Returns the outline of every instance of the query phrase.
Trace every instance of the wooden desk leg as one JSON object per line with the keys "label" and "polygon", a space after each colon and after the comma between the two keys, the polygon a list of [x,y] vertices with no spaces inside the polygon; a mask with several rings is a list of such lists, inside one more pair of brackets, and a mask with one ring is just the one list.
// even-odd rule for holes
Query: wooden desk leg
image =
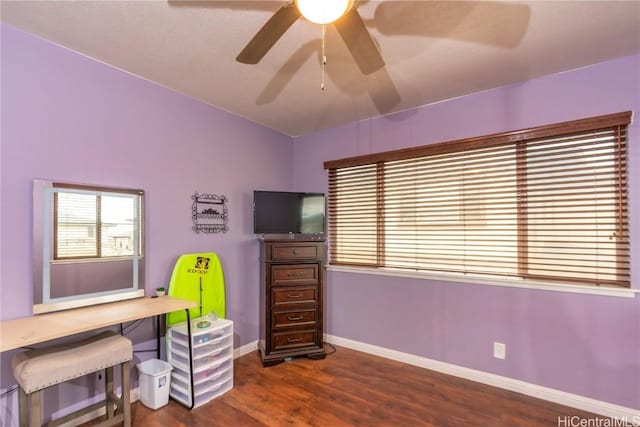
{"label": "wooden desk leg", "polygon": [[29,398],[24,391],[21,386],[18,386],[19,400],[19,427],[29,427],[30,405]]}
{"label": "wooden desk leg", "polygon": [[[105,368],[104,372],[105,374],[105,398],[106,414],[108,420],[115,417],[115,409],[110,397],[114,392],[114,373],[113,366]],[[124,385],[123,390],[124,392]]]}
{"label": "wooden desk leg", "polygon": [[130,398],[131,400],[130,391],[130,373],[131,367],[129,361],[128,361],[121,364],[121,373],[122,389],[121,400],[123,407],[124,427],[131,427],[131,407]]}
{"label": "wooden desk leg", "polygon": [[30,411],[29,426],[32,427],[39,427],[42,425],[41,420],[42,420],[41,409],[41,390],[38,390],[29,394],[29,413]]}

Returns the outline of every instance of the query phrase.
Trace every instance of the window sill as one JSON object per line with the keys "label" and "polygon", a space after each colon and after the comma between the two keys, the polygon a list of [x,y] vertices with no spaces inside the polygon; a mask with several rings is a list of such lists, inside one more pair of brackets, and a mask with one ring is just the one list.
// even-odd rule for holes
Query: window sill
{"label": "window sill", "polygon": [[507,279],[503,277],[489,276],[466,275],[441,273],[439,274],[434,273],[403,271],[403,270],[339,266],[327,265],[327,271],[367,274],[384,276],[401,277],[454,282],[464,284],[475,284],[507,287],[559,292],[597,295],[633,299],[637,293],[640,293],[640,289],[611,287],[599,286],[575,285],[519,279]]}
{"label": "window sill", "polygon": [[67,258],[52,260],[51,263],[53,265],[72,264],[89,263],[102,263],[106,262],[127,261],[132,261],[139,260],[145,257],[141,255],[139,256],[107,256],[99,257],[77,258]]}

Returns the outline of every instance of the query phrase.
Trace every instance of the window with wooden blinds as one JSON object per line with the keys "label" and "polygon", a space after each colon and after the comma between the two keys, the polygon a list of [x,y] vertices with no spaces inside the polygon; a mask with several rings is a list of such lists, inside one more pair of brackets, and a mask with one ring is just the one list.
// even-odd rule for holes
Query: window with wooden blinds
{"label": "window with wooden blinds", "polygon": [[626,112],[517,131],[326,162],[325,167],[329,172],[329,223],[331,264],[503,276],[582,284],[630,286],[626,177],[627,129],[632,113]]}

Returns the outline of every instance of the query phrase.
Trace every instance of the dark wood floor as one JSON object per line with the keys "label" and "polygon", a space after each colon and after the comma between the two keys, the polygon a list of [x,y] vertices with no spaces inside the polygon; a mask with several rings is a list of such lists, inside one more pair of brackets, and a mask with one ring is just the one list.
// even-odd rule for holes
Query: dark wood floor
{"label": "dark wood floor", "polygon": [[235,387],[224,395],[205,405],[190,411],[174,401],[155,412],[136,402],[132,408],[134,426],[288,426],[492,426],[558,426],[558,417],[575,416],[593,419],[594,415],[534,398],[339,347],[336,352],[320,362],[301,358],[264,369],[256,352],[235,360]]}

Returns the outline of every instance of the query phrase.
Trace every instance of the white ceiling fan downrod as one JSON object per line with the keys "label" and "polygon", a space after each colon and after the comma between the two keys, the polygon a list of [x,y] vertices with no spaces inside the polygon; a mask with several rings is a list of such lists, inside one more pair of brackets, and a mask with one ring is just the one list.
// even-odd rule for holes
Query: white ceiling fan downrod
{"label": "white ceiling fan downrod", "polygon": [[321,77],[321,91],[324,91],[325,85],[325,72],[326,64],[327,60],[325,51],[326,45],[326,25],[322,23],[322,36],[321,59],[322,63],[321,66],[322,70]]}

